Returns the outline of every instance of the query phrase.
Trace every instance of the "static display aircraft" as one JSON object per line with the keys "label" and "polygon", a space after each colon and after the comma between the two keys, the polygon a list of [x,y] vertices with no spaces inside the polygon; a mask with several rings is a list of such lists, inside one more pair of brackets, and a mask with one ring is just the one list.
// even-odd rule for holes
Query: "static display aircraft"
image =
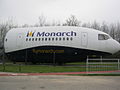
{"label": "static display aircraft", "polygon": [[85,60],[86,59],[82,59],[85,58],[89,55],[97,55],[101,56],[113,54],[120,50],[120,44],[109,36],[109,35],[103,32],[93,29],[80,27],[66,26],[51,26],[47,27],[42,27],[22,28],[16,28],[9,30],[5,37],[4,44],[5,52],[8,57],[9,58],[14,61],[21,61],[25,62],[26,58],[28,62],[32,62],[34,63],[38,62],[43,63],[53,63],[55,59],[55,62],[58,63],[73,62]]}

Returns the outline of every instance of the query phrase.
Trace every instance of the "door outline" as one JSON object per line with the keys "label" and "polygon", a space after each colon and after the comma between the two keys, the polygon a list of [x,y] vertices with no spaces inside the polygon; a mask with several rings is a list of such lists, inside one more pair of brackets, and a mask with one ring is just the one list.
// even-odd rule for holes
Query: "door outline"
{"label": "door outline", "polygon": [[17,48],[22,48],[23,44],[23,33],[19,33],[16,40],[17,40],[16,43]]}
{"label": "door outline", "polygon": [[88,43],[88,33],[86,32],[82,32],[81,35],[81,46],[86,47],[87,47]]}

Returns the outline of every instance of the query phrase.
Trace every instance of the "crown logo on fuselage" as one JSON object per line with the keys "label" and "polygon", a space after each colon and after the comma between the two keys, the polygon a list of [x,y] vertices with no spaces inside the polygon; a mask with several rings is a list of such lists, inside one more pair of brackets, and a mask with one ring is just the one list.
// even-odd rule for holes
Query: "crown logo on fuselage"
{"label": "crown logo on fuselage", "polygon": [[28,36],[33,37],[35,32],[31,32],[33,31],[27,33],[27,37],[30,37]]}

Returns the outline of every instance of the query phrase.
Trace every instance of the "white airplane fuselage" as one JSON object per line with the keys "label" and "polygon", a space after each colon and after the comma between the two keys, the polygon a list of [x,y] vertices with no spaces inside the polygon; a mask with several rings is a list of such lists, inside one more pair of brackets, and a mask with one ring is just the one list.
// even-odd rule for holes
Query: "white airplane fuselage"
{"label": "white airplane fuselage", "polygon": [[116,41],[112,39],[109,35],[103,32],[97,30],[86,28],[79,27],[63,26],[56,26],[52,27],[43,27],[25,28],[16,28],[9,31],[6,35],[4,43],[5,51],[5,52],[12,60],[17,61],[24,61],[26,57],[30,62],[53,62],[53,58],[55,57],[56,58],[56,62],[73,62],[79,60],[79,58],[86,58],[86,56],[91,55],[108,55],[116,53],[119,49],[120,51],[120,44]]}

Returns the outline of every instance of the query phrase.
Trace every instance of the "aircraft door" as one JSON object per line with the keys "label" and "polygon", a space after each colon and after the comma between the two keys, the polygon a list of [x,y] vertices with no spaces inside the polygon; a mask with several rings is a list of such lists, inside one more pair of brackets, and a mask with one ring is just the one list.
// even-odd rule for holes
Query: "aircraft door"
{"label": "aircraft door", "polygon": [[81,35],[81,44],[83,47],[87,47],[88,41],[88,34],[86,32],[82,32]]}
{"label": "aircraft door", "polygon": [[24,41],[23,34],[24,33],[19,33],[17,37],[17,43],[16,44],[17,48],[22,48],[23,44],[23,39]]}

